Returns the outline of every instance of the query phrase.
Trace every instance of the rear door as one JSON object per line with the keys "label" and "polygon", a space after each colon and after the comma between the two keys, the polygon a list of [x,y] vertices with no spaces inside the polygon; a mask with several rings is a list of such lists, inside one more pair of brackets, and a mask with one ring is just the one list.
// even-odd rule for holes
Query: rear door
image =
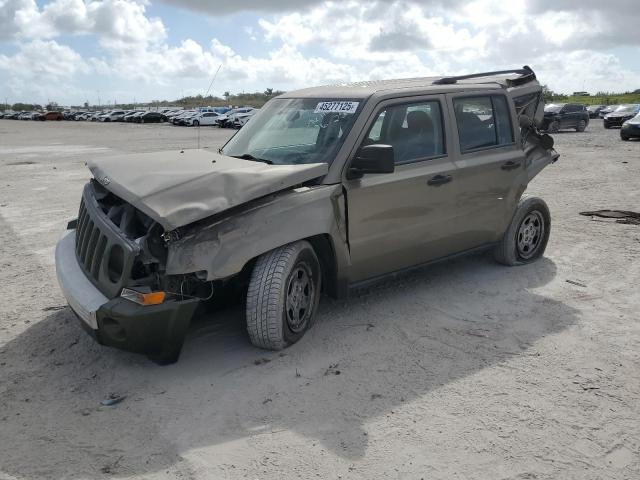
{"label": "rear door", "polygon": [[510,99],[501,91],[487,93],[451,95],[448,100],[455,117],[456,142],[452,151],[452,157],[459,171],[457,182],[458,192],[456,207],[463,232],[458,242],[461,251],[497,241],[503,234],[514,213],[523,189],[523,182],[526,175],[524,152],[519,143],[519,135],[515,128],[515,111]]}
{"label": "rear door", "polygon": [[368,174],[358,179],[344,180],[347,196],[348,233],[352,264],[350,275],[351,281],[358,281],[395,271],[446,255],[456,249],[457,231],[455,196],[458,170],[449,157],[446,133],[450,128],[444,95],[385,100],[378,107],[360,136],[357,145],[385,144],[394,146],[396,167],[393,174]]}

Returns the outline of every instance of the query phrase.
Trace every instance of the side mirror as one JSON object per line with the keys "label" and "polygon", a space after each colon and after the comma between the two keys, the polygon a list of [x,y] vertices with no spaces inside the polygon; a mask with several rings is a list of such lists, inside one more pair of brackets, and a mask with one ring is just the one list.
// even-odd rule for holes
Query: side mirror
{"label": "side mirror", "polygon": [[359,149],[355,157],[350,166],[348,173],[348,178],[351,179],[359,178],[366,174],[393,173],[395,168],[395,159],[394,150],[391,145],[377,144],[365,146]]}

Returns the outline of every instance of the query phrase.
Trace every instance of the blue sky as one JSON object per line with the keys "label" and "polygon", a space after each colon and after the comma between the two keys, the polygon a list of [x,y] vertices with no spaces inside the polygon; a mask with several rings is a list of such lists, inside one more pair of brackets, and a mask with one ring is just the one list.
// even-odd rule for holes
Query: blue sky
{"label": "blue sky", "polygon": [[41,103],[51,100],[66,104],[121,102],[174,99],[186,94],[204,94],[217,67],[223,65],[211,91],[219,96],[224,92],[261,91],[268,87],[285,90],[326,83],[372,79],[460,73],[532,65],[541,81],[559,92],[640,89],[640,11],[635,0],[619,0],[615,2],[555,0],[449,0],[350,1],[332,2],[317,0],[237,0],[233,2],[194,0],[0,0],[0,101]]}

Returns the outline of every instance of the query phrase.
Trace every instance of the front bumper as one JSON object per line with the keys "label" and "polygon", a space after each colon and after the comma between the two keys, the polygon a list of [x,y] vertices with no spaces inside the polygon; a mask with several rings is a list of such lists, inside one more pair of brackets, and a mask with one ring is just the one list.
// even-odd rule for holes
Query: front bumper
{"label": "front bumper", "polygon": [[614,117],[610,118],[604,118],[604,125],[610,127],[620,127],[624,122],[628,120],[633,117]]}
{"label": "front bumper", "polygon": [[199,301],[198,299],[190,299],[179,301],[169,300],[159,305],[142,306],[120,297],[109,299],[90,282],[79,265],[75,253],[75,230],[69,230],[57,244],[55,255],[57,277],[62,291],[69,305],[82,322],[84,328],[101,344],[133,352],[146,354],[160,363],[170,363],[177,360],[188,328]]}
{"label": "front bumper", "polygon": [[621,135],[623,135],[630,138],[640,138],[640,124],[627,124],[622,126],[621,131]]}

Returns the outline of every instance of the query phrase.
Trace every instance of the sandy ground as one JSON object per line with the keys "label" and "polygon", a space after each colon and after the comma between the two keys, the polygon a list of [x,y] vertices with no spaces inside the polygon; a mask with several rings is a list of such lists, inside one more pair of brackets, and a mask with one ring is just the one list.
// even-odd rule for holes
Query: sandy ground
{"label": "sandy ground", "polygon": [[[52,250],[68,219],[75,217],[83,183],[89,178],[84,159],[114,153],[196,147],[196,130],[168,126],[0,121],[0,479],[178,478],[247,479],[630,479],[640,479],[640,293],[640,227],[599,221],[577,215],[582,210],[607,208],[640,210],[640,142],[620,142],[617,130],[604,130],[600,121],[593,121],[586,132],[555,135],[561,160],[541,173],[529,190],[544,197],[552,208],[553,228],[545,259],[517,269],[498,266],[486,254],[450,261],[374,287],[344,301],[322,300],[318,322],[302,341],[280,354],[252,348],[242,330],[242,308],[234,308],[194,323],[178,364],[160,368],[143,357],[99,346],[82,331],[57,288]],[[230,132],[202,128],[201,147],[219,146]],[[127,396],[119,405],[104,408],[99,402],[111,393]]]}

